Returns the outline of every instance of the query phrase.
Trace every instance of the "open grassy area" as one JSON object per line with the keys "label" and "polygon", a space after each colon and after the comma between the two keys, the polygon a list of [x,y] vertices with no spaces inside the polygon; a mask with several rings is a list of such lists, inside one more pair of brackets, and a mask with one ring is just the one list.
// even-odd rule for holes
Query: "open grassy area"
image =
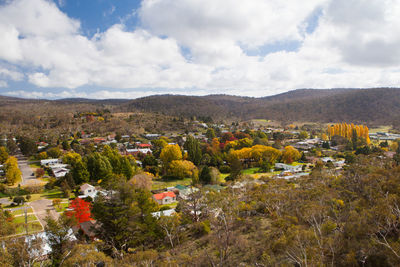
{"label": "open grassy area", "polygon": [[392,127],[390,126],[380,126],[376,128],[373,128],[369,129],[370,134],[371,133],[384,132],[390,132],[388,131],[392,129]]}
{"label": "open grassy area", "polygon": [[[24,214],[25,210],[26,209],[12,209],[14,210],[10,210],[12,214],[12,215],[16,216],[17,215]],[[33,212],[32,208],[28,207],[27,212],[27,213],[31,213]]]}
{"label": "open grassy area", "polygon": [[[42,230],[42,228],[41,224],[37,221],[32,221],[34,222],[28,222],[28,233],[32,233],[37,232]],[[23,223],[16,228],[16,234],[24,234],[26,231],[25,226]]]}
{"label": "open grassy area", "polygon": [[[25,223],[25,217],[23,214],[22,216],[18,216],[14,217],[14,218],[12,222],[15,224]],[[28,222],[34,221],[38,220],[37,219],[35,215],[32,214],[27,216]]]}
{"label": "open grassy area", "polygon": [[255,168],[251,168],[243,170],[242,173],[243,174],[251,175],[252,174],[258,173],[260,172],[260,168],[256,167]]}
{"label": "open grassy area", "polygon": [[190,178],[184,178],[186,179],[178,180],[165,180],[167,181],[160,179],[154,180],[153,179],[152,190],[156,190],[161,189],[168,187],[173,187],[179,184],[182,185],[189,185],[192,183],[192,179]]}
{"label": "open grassy area", "polygon": [[64,198],[63,192],[59,189],[53,189],[49,190],[42,194],[41,196],[49,199]]}
{"label": "open grassy area", "polygon": [[39,162],[37,161],[33,161],[35,162],[29,162],[29,167],[33,169],[40,168],[41,168],[41,166]]}
{"label": "open grassy area", "polygon": [[56,206],[55,207],[56,211],[59,212],[63,212],[68,208],[69,204],[70,203],[60,203],[60,204],[59,206],[61,207]]}

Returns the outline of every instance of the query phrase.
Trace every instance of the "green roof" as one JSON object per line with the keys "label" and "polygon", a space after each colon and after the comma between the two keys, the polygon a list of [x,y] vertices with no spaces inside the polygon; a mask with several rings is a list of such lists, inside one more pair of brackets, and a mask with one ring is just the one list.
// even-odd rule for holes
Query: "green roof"
{"label": "green roof", "polygon": [[181,185],[180,186],[179,184],[174,187],[177,188],[179,190],[183,190],[189,188],[187,186]]}

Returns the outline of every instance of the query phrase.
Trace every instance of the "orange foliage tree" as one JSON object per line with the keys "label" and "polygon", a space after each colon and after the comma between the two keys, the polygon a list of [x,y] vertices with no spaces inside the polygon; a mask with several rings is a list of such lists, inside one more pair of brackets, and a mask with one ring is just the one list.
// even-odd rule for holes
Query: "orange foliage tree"
{"label": "orange foliage tree", "polygon": [[369,130],[367,126],[363,125],[354,125],[353,123],[349,124],[345,123],[341,123],[329,126],[328,127],[328,134],[331,139],[334,135],[338,135],[346,138],[350,140],[353,138],[353,134],[356,133],[358,137],[361,137],[365,139],[368,145],[370,143],[369,132]]}
{"label": "orange foliage tree", "polygon": [[66,212],[66,215],[71,217],[74,216],[79,224],[80,223],[81,223],[92,220],[91,215],[91,204],[88,202],[80,198],[74,198],[76,199],[72,200],[69,206],[70,211]]}

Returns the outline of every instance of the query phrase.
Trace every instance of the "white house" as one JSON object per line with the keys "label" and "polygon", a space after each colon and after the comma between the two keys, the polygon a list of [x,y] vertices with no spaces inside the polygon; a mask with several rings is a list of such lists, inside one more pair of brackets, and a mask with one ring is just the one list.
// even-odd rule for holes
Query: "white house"
{"label": "white house", "polygon": [[301,172],[302,170],[302,165],[290,165],[282,163],[275,163],[275,169],[282,169],[286,171],[297,172]]}
{"label": "white house", "polygon": [[41,165],[41,166],[45,166],[47,167],[57,164],[61,163],[63,162],[59,159],[45,159],[40,161]]}
{"label": "white house", "polygon": [[98,192],[95,187],[87,183],[80,186],[80,193],[83,194],[78,197],[81,198],[85,198],[90,196],[93,200],[95,198]]}
{"label": "white house", "polygon": [[165,216],[171,216],[176,213],[175,209],[167,209],[169,210],[165,210],[151,213],[153,217],[160,218],[158,217]]}

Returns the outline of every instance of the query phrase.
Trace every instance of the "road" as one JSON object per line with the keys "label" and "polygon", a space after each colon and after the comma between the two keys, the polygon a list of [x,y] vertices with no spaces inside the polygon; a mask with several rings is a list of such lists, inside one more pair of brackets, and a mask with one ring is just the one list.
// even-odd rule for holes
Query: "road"
{"label": "road", "polygon": [[36,216],[43,227],[43,229],[46,225],[45,218],[49,215],[54,219],[58,219],[60,215],[56,211],[52,204],[52,201],[48,199],[40,199],[29,203],[29,206],[31,206]]}
{"label": "road", "polygon": [[27,158],[21,154],[17,154],[16,157],[18,160],[18,166],[22,173],[22,177],[21,186],[28,186],[35,185],[39,185],[42,183],[34,176],[32,176],[33,171],[30,167],[28,163]]}

